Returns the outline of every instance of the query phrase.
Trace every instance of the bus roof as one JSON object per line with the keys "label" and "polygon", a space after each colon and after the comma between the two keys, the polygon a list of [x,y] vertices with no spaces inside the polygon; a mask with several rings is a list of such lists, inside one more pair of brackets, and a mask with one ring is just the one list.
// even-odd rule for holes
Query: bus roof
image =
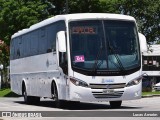
{"label": "bus roof", "polygon": [[78,14],[73,14],[59,15],[49,18],[43,21],[33,25],[28,28],[24,29],[19,31],[13,35],[12,36],[11,38],[13,39],[14,38],[27,33],[39,28],[50,24],[60,20],[66,20],[64,21],[73,20],[89,19],[111,19],[126,20],[135,21],[135,19],[133,17],[125,15],[117,14],[101,13],[76,13]]}

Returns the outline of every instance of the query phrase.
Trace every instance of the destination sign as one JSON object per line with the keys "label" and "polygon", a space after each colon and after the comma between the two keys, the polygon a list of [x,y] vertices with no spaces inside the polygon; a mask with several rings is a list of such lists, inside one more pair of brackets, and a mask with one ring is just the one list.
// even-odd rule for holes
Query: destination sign
{"label": "destination sign", "polygon": [[90,26],[79,26],[75,27],[72,27],[71,31],[73,35],[74,34],[96,34],[97,32],[97,31],[96,27]]}

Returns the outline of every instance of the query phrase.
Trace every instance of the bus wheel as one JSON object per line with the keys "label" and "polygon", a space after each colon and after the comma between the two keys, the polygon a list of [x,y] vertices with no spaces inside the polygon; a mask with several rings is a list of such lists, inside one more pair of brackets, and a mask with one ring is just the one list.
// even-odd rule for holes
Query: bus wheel
{"label": "bus wheel", "polygon": [[24,98],[24,102],[27,104],[38,104],[40,101],[40,97],[30,96],[27,95],[27,91],[25,85],[24,87],[23,94]]}
{"label": "bus wheel", "polygon": [[111,108],[120,108],[122,103],[122,101],[110,101],[110,104]]}
{"label": "bus wheel", "polygon": [[54,100],[55,104],[56,107],[59,108],[63,107],[63,105],[64,101],[60,100],[59,101],[58,95],[58,91],[55,83],[53,81],[52,86],[52,99]]}
{"label": "bus wheel", "polygon": [[29,97],[27,95],[27,91],[25,85],[23,91],[24,102],[27,104],[29,103]]}

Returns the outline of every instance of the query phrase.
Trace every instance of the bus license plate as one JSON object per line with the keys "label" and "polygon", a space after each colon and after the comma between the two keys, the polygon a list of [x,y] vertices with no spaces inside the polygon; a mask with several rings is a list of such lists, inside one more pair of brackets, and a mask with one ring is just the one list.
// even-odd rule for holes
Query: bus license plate
{"label": "bus license plate", "polygon": [[104,88],[103,93],[109,94],[113,94],[114,92],[114,90],[109,89],[105,89]]}

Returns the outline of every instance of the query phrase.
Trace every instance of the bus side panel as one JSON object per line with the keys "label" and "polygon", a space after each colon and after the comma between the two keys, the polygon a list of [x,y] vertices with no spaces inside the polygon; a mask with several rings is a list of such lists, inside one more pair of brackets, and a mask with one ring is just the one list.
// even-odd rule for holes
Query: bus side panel
{"label": "bus side panel", "polygon": [[22,79],[20,75],[12,74],[10,74],[11,86],[11,90],[15,93],[19,94],[17,95],[22,95],[22,84],[21,86],[22,82]]}
{"label": "bus side panel", "polygon": [[57,55],[53,53],[48,53],[46,54],[38,55],[30,57],[20,59],[12,60],[10,65],[11,73],[11,87],[14,92],[20,94],[22,93],[22,80],[24,80],[26,84],[28,95],[35,96],[51,97],[51,83],[53,79],[52,79],[53,77],[57,78],[60,75],[57,64]]}

